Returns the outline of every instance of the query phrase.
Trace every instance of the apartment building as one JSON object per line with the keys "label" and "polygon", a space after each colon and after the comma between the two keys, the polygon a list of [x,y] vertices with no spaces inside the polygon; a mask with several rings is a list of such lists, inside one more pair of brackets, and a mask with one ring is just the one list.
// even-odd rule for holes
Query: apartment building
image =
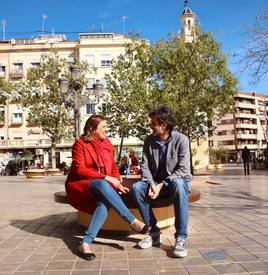
{"label": "apartment building", "polygon": [[[124,52],[124,45],[130,41],[121,34],[111,33],[81,33],[78,41],[68,41],[64,35],[45,35],[32,39],[27,38],[23,39],[13,39],[10,41],[0,41],[0,79],[4,79],[15,82],[25,78],[30,67],[35,67],[39,66],[42,54],[48,53],[52,50],[56,50],[61,57],[65,58],[71,63],[75,61],[86,61],[90,67],[95,68],[86,74],[88,90],[93,89],[93,85],[98,79],[103,85],[105,91],[106,85],[105,74],[110,72],[112,60],[117,58],[117,56]],[[0,159],[4,159],[9,158],[18,154],[22,154],[23,150],[29,150],[35,155],[39,155],[43,160],[44,164],[48,163],[50,154],[51,140],[43,134],[41,129],[27,125],[27,109],[21,107],[8,102],[6,106],[0,106]],[[65,161],[71,163],[71,147],[74,141],[74,138],[64,140],[58,145],[56,154],[58,163]],[[102,101],[98,102],[93,100],[81,108],[81,130],[88,117],[102,107]],[[141,145],[141,141],[135,138],[131,138],[125,141],[125,146],[137,146]],[[116,149],[120,143],[120,139],[112,139]]]}
{"label": "apartment building", "polygon": [[250,150],[253,158],[258,157],[267,146],[268,124],[268,96],[262,94],[242,92],[238,92],[234,97],[232,112],[228,113],[223,117],[217,121],[212,122],[215,130],[210,132],[209,142],[209,146],[214,148],[223,147],[226,149],[227,154],[222,161],[228,162],[232,161],[241,160],[241,152],[245,145]]}

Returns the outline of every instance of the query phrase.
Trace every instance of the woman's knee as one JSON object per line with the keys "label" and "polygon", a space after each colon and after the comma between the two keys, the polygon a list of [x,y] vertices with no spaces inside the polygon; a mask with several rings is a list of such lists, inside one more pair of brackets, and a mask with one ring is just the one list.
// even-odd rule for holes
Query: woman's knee
{"label": "woman's knee", "polygon": [[108,186],[106,185],[109,185],[107,181],[103,179],[99,179],[97,180],[91,180],[89,187],[90,191],[92,192],[102,190]]}

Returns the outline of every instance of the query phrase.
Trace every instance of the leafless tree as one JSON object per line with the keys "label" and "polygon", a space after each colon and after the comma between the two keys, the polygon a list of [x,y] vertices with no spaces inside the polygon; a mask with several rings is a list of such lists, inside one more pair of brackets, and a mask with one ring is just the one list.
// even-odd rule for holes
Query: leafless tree
{"label": "leafless tree", "polygon": [[254,24],[251,26],[245,26],[246,33],[245,34],[247,39],[244,47],[245,51],[245,55],[241,58],[241,62],[243,70],[250,71],[253,78],[253,82],[257,82],[266,78],[268,74],[268,8],[266,8],[260,16],[256,16]]}

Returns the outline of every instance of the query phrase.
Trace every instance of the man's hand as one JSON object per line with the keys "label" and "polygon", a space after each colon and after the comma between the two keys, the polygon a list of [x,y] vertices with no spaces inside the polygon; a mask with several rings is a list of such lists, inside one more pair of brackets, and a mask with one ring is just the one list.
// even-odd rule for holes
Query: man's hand
{"label": "man's hand", "polygon": [[148,196],[152,199],[156,199],[158,197],[161,190],[163,186],[163,183],[159,183],[158,185],[152,186],[149,188]]}

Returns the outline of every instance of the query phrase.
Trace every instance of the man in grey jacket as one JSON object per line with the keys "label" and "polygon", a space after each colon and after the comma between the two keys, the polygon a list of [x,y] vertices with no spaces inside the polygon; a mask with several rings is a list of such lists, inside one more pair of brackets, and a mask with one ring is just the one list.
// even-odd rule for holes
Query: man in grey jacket
{"label": "man in grey jacket", "polygon": [[185,257],[188,253],[187,243],[188,211],[188,203],[189,183],[191,179],[189,143],[188,138],[182,134],[172,130],[175,124],[175,120],[171,110],[165,106],[159,105],[149,115],[151,122],[150,126],[152,130],[152,134],[145,139],[143,151],[142,172],[142,179],[134,184],[132,192],[133,197],[144,221],[151,229],[148,237],[138,242],[138,246],[143,249],[160,244],[160,230],[157,226],[157,221],[151,208],[150,201],[162,197],[171,197],[174,203],[175,221],[175,226],[176,230],[175,235],[176,242],[173,251],[173,257]]}

